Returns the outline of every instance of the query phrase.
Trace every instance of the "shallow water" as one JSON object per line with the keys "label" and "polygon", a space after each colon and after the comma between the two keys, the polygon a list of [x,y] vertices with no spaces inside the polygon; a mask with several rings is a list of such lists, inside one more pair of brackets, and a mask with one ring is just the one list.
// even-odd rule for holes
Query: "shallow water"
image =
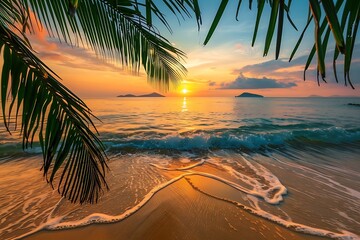
{"label": "shallow water", "polygon": [[[236,204],[253,214],[277,223],[290,229],[316,235],[348,239],[360,239],[360,160],[360,107],[348,106],[349,102],[359,103],[360,99],[318,98],[274,98],[254,99],[232,98],[120,98],[116,99],[87,99],[87,103],[101,122],[97,126],[110,158],[110,172],[107,179],[111,190],[105,193],[98,205],[74,205],[61,198],[43,181],[41,173],[41,148],[35,147],[23,153],[16,137],[10,137],[4,132],[0,132],[0,184],[1,188],[0,203],[0,239],[11,239],[42,229],[70,228],[95,222],[113,222],[126,218],[150,199],[157,192],[180,179],[187,179],[194,188],[210,196]],[[216,186],[202,183],[204,178],[229,187],[232,191],[217,191]]]}

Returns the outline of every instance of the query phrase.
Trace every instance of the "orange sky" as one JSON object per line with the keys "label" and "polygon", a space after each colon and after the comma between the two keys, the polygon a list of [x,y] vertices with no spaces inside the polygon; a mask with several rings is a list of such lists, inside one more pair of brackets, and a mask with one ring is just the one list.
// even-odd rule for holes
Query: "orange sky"
{"label": "orange sky", "polygon": [[[169,96],[183,96],[182,89],[188,89],[187,96],[234,96],[244,92],[258,93],[270,97],[300,97],[312,95],[329,96],[333,95],[360,96],[360,81],[355,77],[359,76],[360,58],[355,54],[351,75],[357,88],[353,90],[349,87],[345,87],[342,80],[339,84],[335,84],[331,76],[328,84],[322,84],[318,87],[316,81],[314,66],[308,71],[307,81],[303,82],[302,73],[306,58],[301,55],[291,63],[286,62],[293,45],[285,42],[283,48],[282,59],[275,61],[273,52],[266,58],[262,58],[263,39],[258,40],[253,48],[249,40],[252,35],[253,28],[243,25],[241,34],[250,35],[244,40],[238,36],[239,28],[234,28],[234,24],[225,22],[214,35],[213,40],[209,45],[203,47],[201,43],[204,38],[205,31],[198,32],[194,23],[179,27],[174,35],[166,35],[173,44],[187,53],[187,58],[184,64],[188,70],[188,74],[178,88],[162,94]],[[81,97],[114,97],[118,95],[127,93],[140,94],[159,91],[147,84],[146,76],[143,71],[136,75],[112,64],[98,58],[90,51],[61,44],[53,39],[49,39],[45,30],[36,30],[35,35],[31,36],[31,42],[42,60],[60,75],[65,85]],[[311,44],[306,44],[301,53],[306,55]],[[332,66],[328,65],[328,75],[332,76]]]}
{"label": "orange sky", "polygon": [[[360,96],[359,89],[354,90],[344,86],[343,83],[335,84],[322,84],[319,88],[317,85],[313,67],[308,73],[307,82],[302,80],[302,74],[303,64],[280,68],[274,71],[269,72],[263,71],[264,72],[245,71],[244,66],[265,62],[273,62],[272,57],[262,58],[261,53],[257,52],[252,48],[248,47],[247,53],[238,53],[248,56],[252,54],[255,56],[247,60],[243,60],[236,55],[226,54],[226,52],[236,52],[238,46],[233,46],[233,49],[226,47],[221,47],[210,49],[201,46],[188,53],[188,57],[186,63],[184,63],[188,70],[188,74],[184,79],[181,85],[176,89],[172,89],[166,93],[162,93],[168,96],[183,96],[182,91],[184,88],[188,90],[187,96],[235,96],[245,91],[257,93],[271,97],[299,97],[311,95],[320,95],[324,96],[337,95],[345,95]],[[141,94],[156,91],[161,92],[148,84],[145,73],[134,74],[117,66],[107,63],[103,60],[97,58],[92,52],[67,46],[63,46],[54,43],[45,38],[41,33],[40,37],[36,37],[32,40],[41,58],[56,72],[60,75],[66,85],[73,91],[81,97],[112,97],[122,94],[132,93],[137,94]],[[238,77],[242,72],[246,77],[251,78],[260,79],[264,77],[269,78],[279,79],[279,81],[291,81],[296,82],[297,86],[289,88],[247,89],[219,89],[221,84],[231,82]]]}

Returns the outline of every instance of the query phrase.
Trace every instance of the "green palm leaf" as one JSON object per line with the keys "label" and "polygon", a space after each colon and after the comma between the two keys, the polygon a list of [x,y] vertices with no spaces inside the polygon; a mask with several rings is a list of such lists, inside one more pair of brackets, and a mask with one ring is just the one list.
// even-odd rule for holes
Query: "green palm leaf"
{"label": "green palm leaf", "polygon": [[[61,171],[58,187],[58,191],[72,202],[79,201],[80,203],[97,201],[103,188],[108,188],[105,181],[106,159],[103,147],[99,139],[88,126],[94,127],[91,117],[91,112],[84,103],[59,82],[47,66],[36,57],[23,40],[0,22],[0,53],[4,53],[4,63],[2,68],[1,85],[1,95],[3,118],[6,127],[9,131],[12,127],[7,119],[14,111],[17,118],[21,118],[21,133],[23,137],[23,147],[26,148],[34,142],[34,137],[37,133],[44,157],[43,166],[44,176],[52,185],[56,173]],[[8,99],[11,104],[5,104]],[[59,167],[64,164],[64,168]]]}
{"label": "green palm leaf", "polygon": [[[171,31],[170,25],[163,10],[167,9],[179,19],[195,15],[198,26],[202,23],[200,6],[197,0],[164,0],[160,1],[146,0],[69,0],[56,1],[34,0],[1,0],[0,5],[0,52],[5,57],[2,69],[0,95],[3,120],[8,132],[13,128],[10,122],[10,115],[14,114],[16,119],[20,122],[24,148],[31,146],[37,135],[43,152],[44,158],[43,168],[45,176],[50,183],[58,182],[58,191],[72,201],[87,202],[97,201],[103,188],[107,188],[105,180],[106,158],[102,144],[93,130],[97,131],[92,122],[92,114],[85,104],[69,90],[59,82],[60,78],[40,60],[36,56],[24,33],[28,30],[32,32],[39,26],[44,26],[51,37],[75,47],[91,49],[101,58],[124,66],[138,73],[143,66],[150,84],[167,91],[171,84],[177,85],[187,71],[180,62],[185,54],[163,38],[153,24],[155,17]],[[337,0],[335,4],[328,1],[309,0],[312,12],[290,58],[290,61],[296,52],[310,23],[314,21],[316,31],[313,48],[310,53],[306,64],[304,74],[316,53],[318,57],[318,72],[325,79],[325,55],[331,32],[336,44],[333,63],[336,78],[336,61],[340,53],[344,54],[344,72],[345,84],[349,83],[353,88],[349,75],[356,37],[360,19],[360,2],[352,0]],[[264,50],[264,56],[270,50],[273,34],[277,24],[277,36],[275,58],[279,58],[285,11],[291,25],[296,28],[289,15],[293,1],[278,0],[268,1],[257,0],[258,9],[252,45],[254,44],[263,10],[267,5],[271,13],[269,18]],[[222,0],[203,44],[209,43],[228,4],[229,0]],[[36,21],[30,20],[30,10],[36,14]],[[236,12],[237,18],[242,0],[238,0]],[[251,10],[253,1],[249,0],[249,7]],[[337,16],[341,10],[341,22]]]}
{"label": "green palm leaf", "polygon": [[[197,23],[199,28],[202,23],[201,12],[198,0],[161,0],[163,6],[170,10],[174,15],[177,19],[179,16],[184,19],[186,17],[191,17],[191,14],[194,13],[196,18]],[[170,26],[166,18],[166,16],[159,8],[159,1],[156,1],[156,5],[153,0],[145,0],[145,4],[140,1],[136,1],[136,8],[139,9],[142,7],[145,7],[146,15],[146,20],[149,26],[153,25],[152,24],[152,14],[154,14],[171,32]]]}
{"label": "green palm leaf", "polygon": [[[161,19],[164,17],[161,13],[151,1],[146,1],[146,9],[150,9],[144,18],[139,10],[140,5],[131,1],[119,1],[79,0],[75,18],[68,15],[66,1],[48,1],[28,0],[30,6],[39,17],[38,20],[45,26],[51,37],[55,37],[68,44],[93,49],[98,56],[106,60],[120,64],[131,69],[135,72],[139,72],[141,65],[147,74],[150,83],[155,83],[155,85],[163,90],[168,90],[172,82],[175,86],[185,76],[186,70],[180,62],[186,54],[174,47],[164,38],[158,34],[157,30],[151,27],[152,22],[151,13],[155,12],[155,15]],[[176,13],[182,12],[189,13],[182,4],[183,9],[172,10]],[[171,1],[172,5],[168,6],[180,6]]]}
{"label": "green palm leaf", "polygon": [[[317,54],[317,71],[325,82],[325,71],[326,73],[325,57],[327,50],[327,45],[330,35],[330,30],[336,43],[333,64],[335,78],[338,82],[336,71],[336,61],[340,53],[344,54],[344,73],[345,85],[349,84],[353,88],[354,88],[349,75],[354,47],[360,19],[360,1],[350,0],[335,0],[335,5],[333,0],[325,1],[313,0],[309,0],[308,3],[312,13],[309,17],[304,29],[299,38],[290,56],[290,62],[295,55],[311,22],[315,25],[315,29],[314,46],[311,51],[305,64],[304,77],[307,70],[315,54]],[[292,7],[292,0],[288,0],[286,5],[285,0],[273,0],[271,1],[257,0],[258,7],[252,42],[252,47],[255,42],[261,18],[263,14],[266,5],[270,11],[270,16],[268,22],[268,27],[264,47],[264,57],[269,52],[276,24],[277,22],[277,37],[275,55],[275,59],[278,59],[281,47],[284,12],[286,12],[288,20],[292,27],[297,30],[289,14]],[[228,1],[223,0],[220,5],[209,30],[204,42],[205,46],[209,42],[223,14]],[[236,12],[236,20],[237,18],[242,0],[238,0],[238,4]],[[249,0],[249,5],[250,11],[253,1]],[[338,20],[341,15],[341,22]]]}
{"label": "green palm leaf", "polygon": [[[171,82],[175,84],[182,79],[186,71],[180,61],[185,54],[171,45],[166,39],[159,35],[156,29],[149,27],[150,21],[141,15],[138,4],[131,1],[70,1],[68,6],[66,1],[5,0],[0,3],[0,51],[4,56],[1,80],[1,102],[4,123],[9,132],[11,128],[9,118],[13,113],[20,122],[24,148],[29,148],[33,143],[37,134],[44,156],[43,170],[47,180],[52,184],[55,180],[58,184],[58,192],[73,202],[92,202],[97,201],[103,188],[108,188],[105,181],[106,157],[102,144],[96,135],[91,131],[90,127],[96,130],[91,119],[92,114],[85,104],[69,90],[58,81],[59,77],[40,60],[35,55],[24,33],[27,29],[31,31],[42,24],[51,36],[73,46],[79,46],[93,49],[97,55],[107,60],[114,61],[128,67],[138,73],[142,65],[148,76],[149,82],[167,91]],[[176,7],[175,13],[184,12],[188,14],[187,10],[180,1],[175,1],[171,6]],[[161,17],[160,11],[152,3],[150,13],[154,11],[156,16]],[[30,16],[30,8],[34,11],[37,17],[36,21],[31,22]],[[192,5],[194,11],[200,11],[196,2],[196,6]],[[57,172],[62,172],[56,180]]]}
{"label": "green palm leaf", "polygon": [[320,73],[323,80],[325,79],[325,55],[324,50],[322,44],[322,37],[321,39],[322,32],[320,28],[321,10],[320,5],[317,0],[309,0],[312,12],[313,18],[315,22],[315,41],[316,51],[318,55],[317,78],[319,78],[319,73]]}
{"label": "green palm leaf", "polygon": [[[222,0],[219,7],[214,19],[211,25],[207,35],[204,41],[204,45],[206,45],[208,43],[212,36],[215,31],[216,28],[225,10],[229,0]],[[240,5],[239,6],[240,8]]]}
{"label": "green palm leaf", "polygon": [[[259,25],[262,14],[264,8],[265,2],[265,0],[259,0],[258,3],[258,8],[256,20],[254,31],[252,42],[252,46],[254,46],[256,39]],[[240,5],[240,2],[239,3]]]}

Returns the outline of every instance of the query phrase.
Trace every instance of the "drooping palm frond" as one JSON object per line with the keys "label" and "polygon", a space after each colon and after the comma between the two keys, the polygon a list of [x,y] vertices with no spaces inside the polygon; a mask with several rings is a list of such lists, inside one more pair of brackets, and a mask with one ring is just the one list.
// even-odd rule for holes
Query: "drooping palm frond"
{"label": "drooping palm frond", "polygon": [[[256,38],[261,19],[265,5],[270,8],[270,17],[268,21],[268,28],[265,42],[264,47],[264,51],[263,55],[265,56],[268,54],[273,37],[276,25],[277,23],[277,34],[276,51],[275,58],[278,59],[280,53],[283,27],[284,21],[284,15],[286,11],[287,18],[290,24],[297,30],[297,29],[291,18],[289,14],[291,6],[292,0],[289,0],[286,4],[284,0],[275,0],[271,1],[261,0],[257,0],[257,14],[255,24],[253,37],[252,42],[252,46],[254,45]],[[206,37],[204,41],[204,46],[209,42],[217,27],[230,0],[222,0],[219,6],[218,10],[210,27]],[[242,4],[242,0],[238,0],[238,4],[236,12],[236,20],[238,20],[238,16],[240,8]],[[253,1],[249,0],[249,9],[251,10]]]}
{"label": "drooping palm frond", "polygon": [[[326,1],[312,0],[308,0],[310,12],[307,23],[298,40],[290,57],[291,62],[310,24],[314,22],[315,30],[314,45],[310,53],[307,61],[305,65],[304,76],[316,52],[317,60],[318,83],[319,81],[319,74],[325,82],[326,72],[325,57],[329,39],[331,33],[336,44],[334,50],[333,68],[336,81],[338,81],[336,70],[336,61],[340,53],[344,55],[344,81],[346,86],[349,83],[352,88],[354,88],[349,75],[351,64],[352,56],[354,49],[357,32],[360,20],[360,1],[352,0],[330,0]],[[289,23],[297,30],[289,14],[292,6],[292,0],[272,0],[268,1],[262,0],[257,0],[257,6],[258,10],[254,30],[252,45],[254,44],[265,5],[270,9],[270,14],[264,47],[264,57],[268,54],[274,34],[275,28],[277,28],[277,34],[275,55],[275,59],[278,59],[281,47],[281,42],[283,34],[282,30],[284,25],[284,15],[286,12]],[[204,42],[204,46],[208,43],[214,33],[219,22],[228,4],[229,0],[222,0]],[[236,12],[236,19],[239,12],[242,0],[238,0],[238,6]],[[249,8],[251,9],[253,0],[249,0]]]}
{"label": "drooping palm frond", "polygon": [[[184,19],[186,15],[186,17],[191,17],[192,13],[194,13],[199,29],[202,22],[201,12],[198,0],[162,0],[162,5],[172,12],[175,17],[179,18],[179,16]],[[148,26],[152,26],[153,20],[153,15],[155,15],[171,32],[171,28],[169,24],[165,14],[159,9],[159,1],[147,0],[136,0],[136,9],[140,9],[140,11],[142,7],[146,13],[145,17],[147,22]]]}
{"label": "drooping palm frond", "polygon": [[[15,15],[8,15],[0,14],[0,52],[4,57],[1,79],[1,105],[4,124],[9,131],[16,127],[16,123],[12,126],[10,122],[10,116],[15,115],[20,122],[23,147],[26,148],[34,142],[34,137],[38,135],[43,154],[43,169],[45,178],[52,184],[57,172],[62,171],[58,180],[58,192],[73,202],[96,202],[101,194],[102,188],[107,187],[105,180],[106,158],[102,144],[96,135],[91,131],[90,127],[94,127],[91,117],[91,112],[83,102],[58,81],[57,77],[41,60],[36,57],[27,42],[12,31],[16,24],[9,24],[4,18],[11,21],[16,14],[17,10],[12,9]],[[6,5],[13,8],[13,5]],[[61,164],[65,167],[60,168]]]}
{"label": "drooping palm frond", "polygon": [[[38,21],[44,25],[51,37],[56,37],[62,41],[74,46],[79,45],[82,47],[89,48],[95,51],[97,55],[107,60],[120,64],[133,70],[136,74],[142,66],[147,74],[149,82],[155,85],[162,90],[168,90],[171,82],[175,85],[182,80],[186,72],[185,68],[180,62],[186,54],[175,47],[158,33],[156,29],[150,26],[152,24],[151,20],[145,18],[139,10],[140,3],[127,0],[118,1],[112,0],[79,0],[75,16],[73,18],[67,13],[68,5],[67,1],[48,1],[28,0],[30,8],[35,12],[38,17]],[[151,3],[151,9],[160,19],[164,19],[159,10],[155,8],[155,4]],[[174,14],[184,12],[188,14],[188,10],[184,8],[175,10],[173,7]],[[169,3],[169,7],[174,5]]]}
{"label": "drooping palm frond", "polygon": [[[40,60],[36,56],[24,32],[28,29],[31,33],[35,28],[44,26],[50,35],[68,44],[93,49],[97,55],[111,61],[117,62],[132,69],[137,73],[142,65],[149,76],[150,82],[160,88],[168,88],[171,82],[175,83],[182,78],[186,70],[179,61],[185,54],[174,47],[153,28],[149,26],[145,17],[139,12],[137,3],[128,0],[116,1],[61,1],[5,0],[0,3],[0,51],[4,56],[1,80],[1,103],[3,119],[6,128],[10,132],[10,115],[15,114],[15,118],[20,120],[24,149],[32,144],[37,135],[44,155],[43,171],[48,181],[53,184],[57,172],[61,172],[58,181],[58,191],[73,202],[93,202],[98,200],[102,188],[107,186],[105,180],[106,158],[102,144],[96,135],[91,131],[90,127],[95,128],[91,119],[91,112],[83,102],[58,81],[59,77]],[[35,12],[36,20],[30,18],[31,10]],[[153,5],[151,11],[156,11]],[[187,10],[184,8],[178,12]]]}
{"label": "drooping palm frond", "polygon": [[[92,49],[102,58],[119,63],[137,72],[143,67],[148,75],[149,82],[160,88],[168,89],[171,82],[176,84],[186,71],[180,61],[184,53],[170,44],[166,39],[162,37],[153,25],[153,16],[155,16],[170,30],[167,17],[158,5],[162,4],[176,16],[185,17],[195,12],[197,24],[201,25],[201,14],[198,0],[173,0],[169,1],[135,0],[66,0],[56,1],[34,0],[1,0],[0,5],[0,51],[4,56],[1,80],[1,103],[5,126],[10,130],[9,116],[14,113],[20,121],[24,147],[31,145],[37,133],[44,155],[44,173],[52,184],[57,172],[61,171],[58,188],[60,193],[72,201],[91,202],[98,200],[102,187],[106,187],[105,176],[106,158],[100,141],[90,129],[93,125],[90,111],[84,103],[59,82],[58,76],[36,57],[24,33],[26,29],[30,30],[43,25],[51,36],[68,44]],[[325,78],[324,58],[330,33],[332,33],[336,43],[334,58],[334,66],[340,52],[345,54],[345,81],[352,85],[349,77],[349,73],[359,21],[360,2],[351,0],[338,0],[334,6],[330,3],[310,1],[312,15],[308,17],[308,26],[313,20],[316,24],[316,35],[314,47],[309,56],[307,67],[314,55],[318,54],[318,72]],[[282,32],[285,11],[291,25],[295,27],[289,15],[292,1],[276,0],[269,1],[258,0],[258,9],[253,40],[255,42],[259,24],[264,7],[270,7],[271,11],[264,49],[264,55],[268,54],[274,33],[277,25],[276,59],[280,55]],[[229,1],[222,0],[204,43],[208,42],[213,34]],[[34,11],[37,20],[31,22],[30,11]],[[307,28],[306,26],[293,53],[295,53]],[[237,15],[242,1],[238,0]],[[342,10],[341,21],[336,18]],[[249,0],[250,10],[253,1]]]}

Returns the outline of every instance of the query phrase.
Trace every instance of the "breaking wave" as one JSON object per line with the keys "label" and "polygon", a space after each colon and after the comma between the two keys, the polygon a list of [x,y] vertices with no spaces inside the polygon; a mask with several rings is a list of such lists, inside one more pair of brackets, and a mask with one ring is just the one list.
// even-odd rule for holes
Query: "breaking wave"
{"label": "breaking wave", "polygon": [[106,142],[110,150],[125,150],[129,149],[142,150],[155,150],[159,149],[178,150],[192,150],[225,149],[256,150],[289,145],[303,145],[326,144],[330,145],[335,144],[356,143],[360,141],[360,129],[346,129],[338,127],[330,127],[322,129],[309,129],[286,131],[277,131],[268,133],[264,132],[260,133],[252,133],[239,130],[227,130],[221,133],[215,132],[206,132],[158,137],[154,136],[147,139],[137,139],[133,137],[123,138],[118,139],[114,138]]}

